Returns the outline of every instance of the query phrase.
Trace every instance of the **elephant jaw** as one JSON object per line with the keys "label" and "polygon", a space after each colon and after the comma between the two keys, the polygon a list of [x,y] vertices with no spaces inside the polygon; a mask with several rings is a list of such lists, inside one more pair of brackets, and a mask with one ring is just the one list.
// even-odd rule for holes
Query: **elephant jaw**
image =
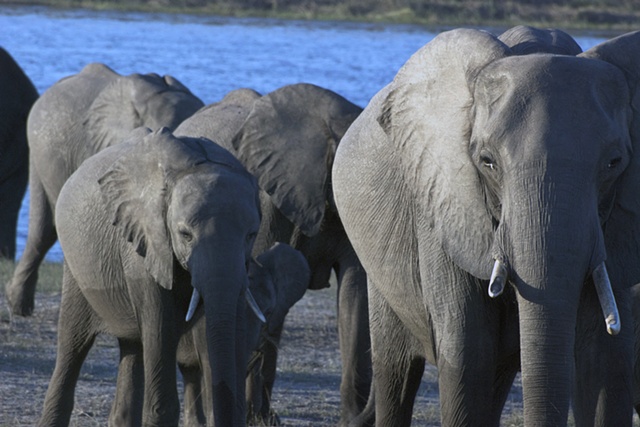
{"label": "elephant jaw", "polygon": [[[603,313],[608,333],[611,335],[616,335],[620,332],[621,324],[616,302],[606,268],[605,263],[603,262],[595,268],[592,274],[598,297]],[[496,258],[489,283],[488,293],[490,297],[495,298],[501,294],[508,279],[508,271],[504,263]]]}
{"label": "elephant jaw", "polygon": [[[258,305],[251,293],[247,287],[245,294],[246,299],[249,306],[257,317],[262,323],[266,323],[266,319],[264,315]],[[192,318],[199,303],[201,297],[199,293],[196,288],[193,288],[193,293],[191,299],[186,317],[186,321],[189,322]]]}

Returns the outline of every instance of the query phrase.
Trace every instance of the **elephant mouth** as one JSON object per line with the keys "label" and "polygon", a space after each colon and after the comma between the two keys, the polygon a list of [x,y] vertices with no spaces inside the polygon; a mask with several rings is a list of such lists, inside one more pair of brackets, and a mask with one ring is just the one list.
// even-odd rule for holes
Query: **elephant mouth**
{"label": "elephant mouth", "polygon": [[[251,293],[248,287],[245,291],[245,297],[249,306],[258,319],[263,323],[266,323],[266,319],[264,315],[258,305]],[[193,317],[201,299],[200,294],[196,288],[193,288],[193,291],[189,306],[186,317],[186,322],[189,322]]]}
{"label": "elephant mouth", "polygon": [[[605,264],[603,261],[593,270],[592,275],[598,297],[605,320],[607,330],[610,335],[616,335],[620,332],[621,326],[619,313]],[[508,270],[506,264],[502,261],[496,258],[489,283],[488,293],[491,298],[499,296],[503,291],[508,279]]]}

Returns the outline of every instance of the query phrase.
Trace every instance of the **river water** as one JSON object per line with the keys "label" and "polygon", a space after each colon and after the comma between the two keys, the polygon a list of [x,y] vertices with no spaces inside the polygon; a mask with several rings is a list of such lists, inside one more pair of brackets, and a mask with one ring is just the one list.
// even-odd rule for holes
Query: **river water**
{"label": "river water", "polygon": [[[364,107],[373,95],[391,80],[403,63],[418,49],[434,37],[435,32],[420,26],[237,18],[175,14],[110,12],[106,11],[62,10],[33,6],[0,6],[0,44],[15,58],[41,93],[61,78],[78,72],[89,62],[103,62],[121,74],[154,72],[162,75],[169,74],[179,79],[207,104],[218,101],[229,91],[242,87],[249,87],[265,94],[287,84],[302,82],[312,83],[337,92],[351,101]],[[23,252],[28,221],[28,194],[23,203],[18,226],[17,257]],[[575,35],[578,42],[585,50],[604,40],[597,37]],[[46,257],[50,261],[60,261],[63,255],[57,243]]]}

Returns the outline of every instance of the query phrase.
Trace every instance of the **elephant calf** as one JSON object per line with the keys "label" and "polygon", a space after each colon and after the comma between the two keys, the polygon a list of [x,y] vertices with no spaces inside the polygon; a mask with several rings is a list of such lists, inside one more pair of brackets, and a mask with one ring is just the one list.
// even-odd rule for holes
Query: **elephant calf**
{"label": "elephant calf", "polygon": [[[230,153],[209,141],[195,138],[176,138],[165,128],[155,132],[141,128],[131,133],[126,140],[87,159],[63,186],[56,207],[56,221],[60,242],[65,255],[56,365],[47,392],[39,426],[68,426],[73,406],[75,385],[83,362],[97,335],[105,331],[117,337],[121,352],[115,400],[109,420],[110,425],[131,425],[132,420],[141,419],[143,425],[179,425],[179,404],[176,383],[176,355],[180,337],[188,327],[187,310],[201,303],[206,316],[205,331],[209,366],[207,371],[215,425],[245,427],[246,325],[246,301],[251,302],[247,269],[260,222],[257,182]],[[126,385],[144,383],[144,389]]]}

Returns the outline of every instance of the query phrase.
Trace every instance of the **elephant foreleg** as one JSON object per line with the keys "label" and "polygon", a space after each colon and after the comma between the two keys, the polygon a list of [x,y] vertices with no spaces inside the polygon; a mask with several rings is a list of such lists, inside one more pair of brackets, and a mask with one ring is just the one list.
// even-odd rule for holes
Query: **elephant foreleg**
{"label": "elephant foreleg", "polygon": [[97,334],[97,329],[94,325],[94,317],[93,312],[88,303],[78,288],[65,265],[63,281],[63,295],[60,308],[60,315],[58,325],[58,345],[55,368],[46,393],[42,414],[38,423],[38,427],[68,427],[74,404],[74,396],[75,388],[81,367],[92,345]]}
{"label": "elephant foreleg", "polygon": [[185,427],[193,427],[206,425],[206,420],[203,406],[202,371],[199,366],[190,366],[179,364],[180,371],[183,377],[184,385],[183,405],[184,407],[184,423]]}
{"label": "elephant foreleg", "polygon": [[109,427],[132,427],[141,425],[142,413],[142,407],[144,395],[144,378],[142,354],[143,349],[141,343],[134,341],[119,339],[120,353],[120,361],[118,369],[116,392],[109,418]]}
{"label": "elephant foreleg", "polygon": [[31,165],[29,194],[30,198],[28,232],[25,248],[11,279],[6,285],[6,295],[12,313],[22,316],[29,316],[33,313],[36,286],[38,278],[38,268],[48,251],[53,245],[57,239],[53,216],[53,211],[39,178]]}
{"label": "elephant foreleg", "polygon": [[375,421],[377,427],[394,427],[411,426],[414,400],[419,387],[424,370],[425,360],[420,354],[422,349],[417,339],[412,336],[383,297],[370,286],[369,311],[376,314],[370,318],[374,386],[375,390]]}
{"label": "elephant foreleg", "polygon": [[346,268],[340,268],[338,272],[338,325],[340,349],[342,364],[342,374],[340,391],[341,397],[341,416],[340,425],[345,425],[362,411],[367,401],[371,384],[371,345],[369,328],[366,274],[359,262],[354,262]]}
{"label": "elephant foreleg", "polygon": [[177,364],[176,353],[178,337],[174,306],[174,297],[171,292],[154,284],[140,286],[150,293],[144,297],[145,305],[139,312],[143,352],[144,380],[144,400],[142,412],[142,425],[146,427],[169,426],[178,426],[180,412],[177,388],[177,381],[176,368]]}

